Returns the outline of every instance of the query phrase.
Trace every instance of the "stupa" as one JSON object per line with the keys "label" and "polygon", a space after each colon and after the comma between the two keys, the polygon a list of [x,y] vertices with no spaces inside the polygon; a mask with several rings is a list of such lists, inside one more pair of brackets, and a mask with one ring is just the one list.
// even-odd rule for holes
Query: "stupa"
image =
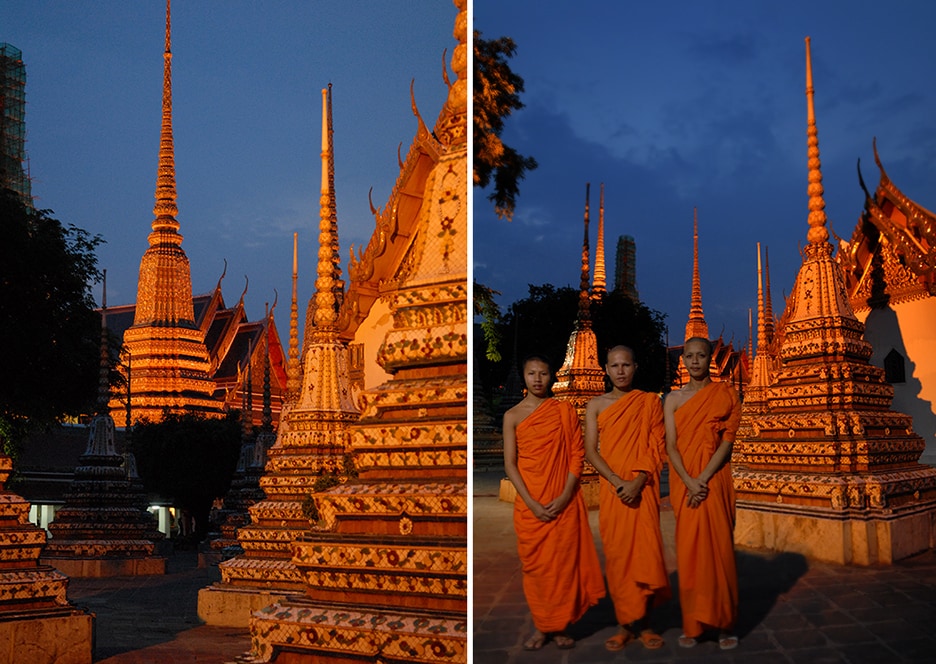
{"label": "stupa", "polygon": [[65,503],[48,526],[52,536],[41,556],[41,561],[72,577],[93,577],[165,574],[166,558],[155,554],[155,542],[147,538],[156,535],[156,517],[144,509],[140,486],[130,478],[124,465],[124,457],[116,451],[114,439],[115,425],[109,410],[109,371],[108,336],[106,322],[106,277],[105,273],[105,294],[102,300],[101,350],[98,411],[91,423],[88,444],[75,469],[74,477],[65,496]]}
{"label": "stupa", "polygon": [[0,661],[40,664],[89,664],[92,660],[93,626],[94,616],[71,605],[66,596],[68,578],[52,567],[40,562],[40,554],[46,539],[45,531],[29,522],[29,503],[6,488],[13,467],[12,458],[0,453]]}
{"label": "stupa", "polygon": [[[215,386],[211,376],[209,356],[202,333],[195,321],[189,261],[181,245],[183,239],[179,231],[172,121],[171,28],[170,0],[166,1],[166,18],[161,131],[154,213],[148,248],[141,259],[134,323],[124,332],[123,343],[133,362],[133,410],[136,416],[155,421],[161,420],[165,409],[175,412],[190,411],[214,415],[220,415],[220,405],[213,397]],[[120,409],[119,402],[112,407]]]}
{"label": "stupa", "polygon": [[372,282],[378,258],[386,255],[379,227],[359,260],[351,261],[349,296],[370,296],[373,286],[388,303],[393,322],[376,357],[391,379],[361,393],[361,418],[350,428],[353,459],[359,477],[313,495],[320,523],[293,543],[293,560],[306,583],[306,597],[277,602],[251,618],[252,654],[259,661],[294,662],[302,661],[465,662],[467,653],[467,439],[467,324],[467,193],[467,1],[458,0],[452,68],[458,78],[450,83],[448,98],[431,132],[413,104],[419,127],[385,210],[395,211],[395,218],[380,215],[378,225],[390,220],[409,236],[393,264],[393,272],[382,284]]}
{"label": "stupa", "polygon": [[873,346],[861,337],[865,327],[855,316],[846,293],[841,265],[832,257],[833,248],[828,239],[815,113],[809,37],[806,41],[806,75],[809,200],[807,244],[803,250],[803,262],[777,329],[777,366],[765,386],[766,398],[759,409],[743,412],[733,469],[737,503],[736,544],[793,552],[836,563],[887,564],[933,546],[936,520],[936,470],[918,463],[924,442],[913,430],[911,417],[890,409],[894,389],[884,380],[884,370],[868,363]]}
{"label": "stupa", "polygon": [[[290,594],[303,594],[305,585],[292,559],[291,544],[310,528],[310,498],[322,476],[337,478],[345,472],[345,455],[348,450],[348,425],[358,419],[359,412],[354,404],[350,380],[351,362],[348,344],[339,339],[339,309],[344,297],[339,264],[334,261],[334,248],[337,244],[337,218],[334,183],[334,160],[331,91],[331,86],[322,91],[322,166],[317,276],[306,322],[301,389],[293,402],[287,404],[275,443],[268,451],[265,471],[259,483],[266,497],[249,508],[250,524],[238,529],[237,540],[245,553],[221,564],[222,581],[199,592],[199,617],[213,625],[246,626],[250,613]],[[291,329],[295,328],[297,307],[293,306]]]}
{"label": "stupa", "polygon": [[570,335],[563,364],[556,372],[556,381],[551,389],[555,397],[572,403],[583,422],[586,405],[590,399],[605,392],[605,375],[598,358],[597,338],[592,328],[591,317],[591,300],[589,292],[589,202],[590,184],[586,183],[586,191],[584,221],[584,237],[582,249],[579,298],[577,315],[573,330]]}

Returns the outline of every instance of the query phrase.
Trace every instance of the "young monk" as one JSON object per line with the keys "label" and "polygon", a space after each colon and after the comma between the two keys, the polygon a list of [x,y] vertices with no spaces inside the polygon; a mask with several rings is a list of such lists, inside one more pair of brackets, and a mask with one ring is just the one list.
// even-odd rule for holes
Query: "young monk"
{"label": "young monk", "polygon": [[639,639],[647,650],[661,648],[664,644],[663,638],[649,627],[650,609],[670,597],[670,588],[664,559],[660,520],[659,478],[664,454],[664,432],[662,407],[659,396],[632,388],[637,366],[632,348],[617,345],[608,351],[605,371],[612,384],[612,391],[591,400],[586,407],[585,432],[586,457],[605,481],[601,483],[599,495],[599,525],[606,558],[606,577],[620,631],[604,642],[608,651],[620,651],[630,641]]}
{"label": "young monk", "polygon": [[683,632],[678,645],[692,648],[706,629],[718,630],[718,646],[725,651],[737,647],[738,640],[733,631],[737,616],[738,586],[733,537],[735,518],[735,501],[730,464],[731,451],[740,419],[740,405],[736,391],[729,384],[712,381],[709,372],[712,344],[705,338],[691,338],[685,341],[683,359],[690,377],[688,384],[668,395],[664,407],[666,446],[670,463],[670,493],[676,519],[676,545]]}
{"label": "young monk", "polygon": [[568,625],[576,621],[605,594],[599,561],[589,525],[584,501],[578,489],[584,454],[579,418],[572,405],[549,397],[552,374],[549,363],[543,357],[533,356],[524,361],[522,372],[528,392],[523,400],[505,413],[503,426],[505,471],[518,492],[514,507],[514,522],[523,574],[523,587],[536,629],[523,645],[525,650],[539,650],[550,637],[559,649],[573,648],[575,642],[566,632]]}

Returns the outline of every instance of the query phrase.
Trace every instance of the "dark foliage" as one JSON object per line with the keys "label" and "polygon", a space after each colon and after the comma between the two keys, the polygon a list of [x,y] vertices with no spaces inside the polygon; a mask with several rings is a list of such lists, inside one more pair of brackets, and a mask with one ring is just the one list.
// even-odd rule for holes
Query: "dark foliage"
{"label": "dark foliage", "polygon": [[[559,288],[546,284],[541,286],[529,285],[529,296],[511,304],[503,320],[500,335],[504,341],[503,360],[494,363],[476,355],[476,370],[480,371],[482,387],[496,403],[495,391],[506,382],[507,372],[520,370],[512,364],[533,353],[546,355],[558,371],[563,361],[570,335],[574,327],[578,308],[579,289],[569,287]],[[649,391],[662,391],[666,382],[665,316],[615,291],[604,296],[600,303],[592,303],[590,309],[593,329],[597,339],[600,363],[604,365],[607,349],[622,343],[633,348],[637,357],[639,368],[635,378],[635,387]]]}
{"label": "dark foliage", "polygon": [[523,89],[523,79],[512,71],[506,61],[516,53],[516,46],[512,39],[505,37],[492,40],[482,39],[480,31],[474,31],[473,143],[474,147],[473,174],[474,185],[484,189],[493,181],[493,191],[487,198],[495,204],[495,211],[500,218],[512,219],[519,190],[519,184],[526,174],[537,167],[537,162],[531,157],[525,157],[512,148],[504,144],[501,139],[505,118],[514,111],[524,108],[519,96]]}
{"label": "dark foliage", "polygon": [[101,332],[100,321],[90,287],[100,280],[95,249],[103,240],[74,226],[64,226],[47,211],[27,207],[15,193],[3,189],[0,193],[0,222],[4,235],[0,248],[0,346],[6,349],[3,379],[0,383],[0,417],[8,431],[22,433],[25,427],[45,425],[65,416],[75,416],[92,412],[97,396]]}
{"label": "dark foliage", "polygon": [[195,519],[197,540],[204,538],[208,528],[208,517],[213,499],[227,494],[240,452],[242,430],[239,411],[231,411],[224,418],[214,419],[195,414],[167,414],[163,422],[138,424],[133,428],[132,446],[141,479],[147,492],[190,512]]}

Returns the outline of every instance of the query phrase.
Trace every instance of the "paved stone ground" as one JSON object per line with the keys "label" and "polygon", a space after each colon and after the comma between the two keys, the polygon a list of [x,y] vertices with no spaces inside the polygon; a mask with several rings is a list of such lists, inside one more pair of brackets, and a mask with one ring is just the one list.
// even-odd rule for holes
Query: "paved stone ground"
{"label": "paved stone ground", "polygon": [[94,661],[106,664],[186,664],[194,663],[219,664],[232,661],[250,649],[249,633],[245,630],[204,625],[197,616],[197,594],[199,589],[221,579],[217,567],[198,568],[195,550],[172,553],[168,560],[167,575],[158,576],[70,579],[67,593],[71,603],[96,613]]}
{"label": "paved stone ground", "polygon": [[[651,652],[634,642],[618,653],[606,652],[602,643],[616,631],[612,605],[606,597],[569,631],[577,641],[575,649],[560,651],[551,644],[536,652],[523,652],[522,643],[534,629],[523,594],[512,521],[512,505],[496,500],[501,471],[474,474],[473,635],[473,661],[494,664],[609,662],[743,662],[799,664],[936,662],[936,551],[932,550],[886,567],[852,567],[810,561],[798,554],[777,554],[741,549],[737,553],[740,593],[738,634],[741,640],[737,650],[721,652],[714,641],[702,642],[693,649],[681,649],[676,642],[681,631],[678,602],[675,598],[654,612],[654,626],[665,637],[666,647]],[[667,565],[674,572],[673,513],[668,509],[662,516]],[[600,555],[596,511],[589,516]],[[671,573],[674,592],[679,579]]]}

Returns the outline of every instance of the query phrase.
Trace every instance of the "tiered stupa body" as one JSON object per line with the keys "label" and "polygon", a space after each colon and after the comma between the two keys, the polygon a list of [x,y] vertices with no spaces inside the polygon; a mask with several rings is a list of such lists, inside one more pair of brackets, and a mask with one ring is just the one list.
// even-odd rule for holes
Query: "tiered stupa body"
{"label": "tiered stupa body", "polygon": [[199,594],[199,615],[210,624],[245,626],[250,612],[286,595],[305,592],[305,584],[292,559],[291,544],[310,527],[309,501],[317,480],[324,475],[337,477],[344,472],[345,455],[349,448],[348,426],[359,418],[359,412],[354,405],[350,379],[350,357],[348,345],[339,338],[339,306],[343,296],[340,268],[333,258],[337,242],[331,92],[331,86],[322,91],[322,167],[317,275],[314,294],[309,304],[303,352],[303,378],[297,400],[287,405],[275,444],[268,450],[265,473],[259,481],[266,498],[249,507],[250,525],[238,529],[237,538],[245,553],[221,564],[222,581]]}
{"label": "tiered stupa body", "polygon": [[108,408],[109,392],[109,370],[105,296],[102,308],[102,330],[98,412],[91,423],[88,443],[65,497],[65,503],[49,526],[52,537],[42,554],[42,560],[70,576],[86,576],[91,577],[165,574],[166,558],[154,555],[155,543],[149,538],[156,533],[156,517],[144,509],[139,485],[128,476],[123,456],[116,451],[114,440],[115,425]]}
{"label": "tiered stupa body", "polygon": [[46,537],[45,531],[29,522],[29,503],[6,488],[13,466],[11,458],[0,453],[0,662],[29,662],[35,664],[89,664],[92,660],[93,626],[94,616],[71,605],[66,598],[68,578],[52,567],[41,563],[39,559]]}
{"label": "tiered stupa body", "polygon": [[[315,495],[321,525],[293,544],[294,561],[307,583],[307,598],[272,604],[250,620],[254,657],[277,661],[466,662],[467,636],[467,352],[467,2],[459,0],[455,32],[459,42],[451,60],[457,79],[450,84],[448,99],[432,132],[419,119],[419,128],[386,209],[400,211],[395,221],[409,237],[407,248],[385,280],[381,296],[389,301],[393,324],[378,353],[378,363],[392,376],[389,381],[363,392],[361,419],[351,427],[353,458],[360,477]],[[374,235],[361,261],[352,261],[350,295],[360,294],[384,248],[379,234]]]}
{"label": "tiered stupa body", "polygon": [[141,259],[134,323],[124,334],[124,345],[132,360],[132,405],[135,416],[153,421],[161,420],[166,409],[172,412],[192,411],[219,415],[221,406],[212,398],[215,386],[211,378],[209,357],[202,333],[195,321],[189,263],[181,244],[177,215],[172,118],[170,23],[170,6],[167,0],[161,133],[154,213],[155,217],[148,240],[149,246]]}
{"label": "tiered stupa body", "polygon": [[738,438],[734,472],[737,506],[736,543],[799,553],[834,562],[864,564],[887,563],[933,546],[936,506],[936,469],[917,463],[924,441],[914,433],[910,416],[890,410],[893,391],[880,368],[870,365],[871,345],[862,338],[863,326],[856,318],[847,299],[841,267],[832,257],[833,248],[828,239],[814,108],[809,38],[806,42],[809,179],[809,228],[803,261],[778,329],[779,366],[766,389],[765,413],[744,412]]}
{"label": "tiered stupa body", "polygon": [[604,240],[604,183],[601,183],[600,188],[599,217],[598,229],[596,243],[595,262],[594,273],[591,292],[591,297],[600,302],[607,292],[606,287],[606,274]]}

